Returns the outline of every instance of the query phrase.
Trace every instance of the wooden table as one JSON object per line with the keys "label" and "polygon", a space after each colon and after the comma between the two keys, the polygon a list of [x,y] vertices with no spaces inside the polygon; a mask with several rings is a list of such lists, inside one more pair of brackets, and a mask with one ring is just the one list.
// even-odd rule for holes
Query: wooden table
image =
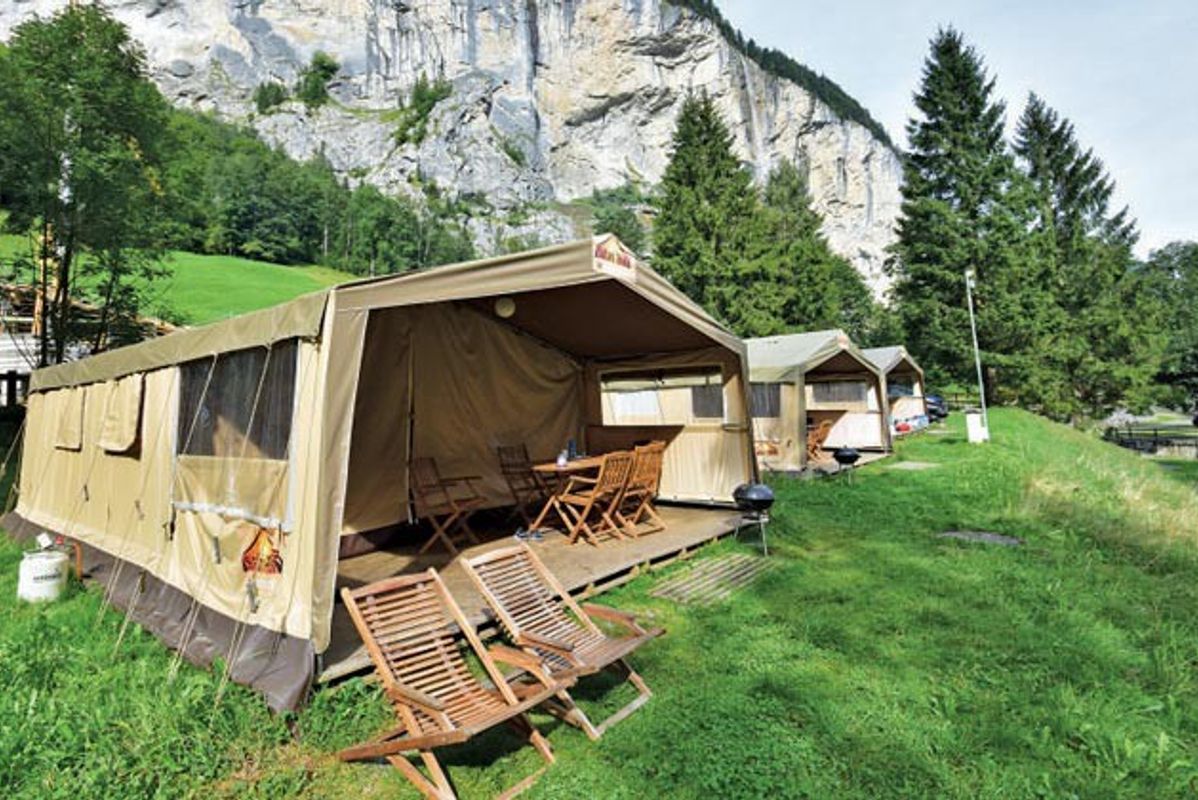
{"label": "wooden table", "polygon": [[553,492],[547,500],[541,512],[531,526],[532,530],[538,530],[551,509],[555,509],[568,530],[571,524],[558,506],[557,499],[564,491],[570,476],[599,469],[603,462],[604,456],[599,456],[584,456],[568,461],[566,465],[560,467],[556,461],[533,466],[533,471],[542,477],[547,479],[553,477],[555,484]]}

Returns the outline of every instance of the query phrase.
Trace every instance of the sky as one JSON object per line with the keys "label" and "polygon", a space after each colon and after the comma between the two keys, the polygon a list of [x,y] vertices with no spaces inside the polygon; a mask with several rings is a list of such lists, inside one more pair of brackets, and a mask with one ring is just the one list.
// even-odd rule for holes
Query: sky
{"label": "sky", "polygon": [[905,123],[914,112],[911,97],[918,86],[929,40],[940,26],[953,25],[978,51],[997,80],[996,92],[1007,104],[1008,126],[1012,128],[1031,90],[1074,123],[1079,140],[1103,160],[1117,185],[1115,203],[1129,205],[1141,232],[1139,255],[1177,239],[1198,240],[1198,0],[939,0],[840,0],[815,3],[808,0],[719,0],[719,7],[731,23],[760,44],[780,50],[837,82],[883,124],[897,145],[906,146]]}

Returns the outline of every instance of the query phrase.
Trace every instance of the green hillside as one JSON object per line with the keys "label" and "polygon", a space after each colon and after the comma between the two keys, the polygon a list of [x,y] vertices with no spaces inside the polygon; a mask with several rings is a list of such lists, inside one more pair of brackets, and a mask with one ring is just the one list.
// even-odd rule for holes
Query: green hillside
{"label": "green hillside", "polygon": [[[154,283],[148,292],[144,312],[170,321],[192,325],[203,324],[286,301],[303,294],[352,279],[354,275],[319,266],[285,266],[231,256],[209,255],[173,251],[165,262],[170,272],[169,276]],[[0,237],[0,263],[27,252],[28,244],[24,237],[4,235]]]}
{"label": "green hillside", "polygon": [[175,252],[167,262],[172,271],[171,276],[155,284],[154,292],[163,316],[180,318],[190,324],[202,324],[283,302],[297,296],[352,279],[350,274],[319,266],[284,266],[234,257]]}
{"label": "green hillside", "polygon": [[[770,533],[773,570],[749,588],[713,608],[694,609],[648,596],[661,574],[650,574],[604,596],[604,603],[637,611],[669,632],[631,659],[656,694],[645,707],[597,742],[536,714],[558,757],[528,796],[535,798],[984,797],[1181,798],[1198,791],[1198,623],[1198,493],[1188,476],[1022,411],[993,411],[991,445],[969,446],[957,415],[947,427],[900,443],[895,457],[861,469],[854,480],[778,480],[779,506]],[[17,606],[14,599],[20,547],[7,541],[0,544],[0,787],[6,797],[377,798],[414,796],[394,768],[338,763],[335,750],[377,732],[390,718],[377,686],[357,678],[317,693],[308,708],[296,716],[271,717],[258,697],[235,685],[216,703],[217,675],[185,666],[173,684],[166,679],[171,653],[134,626],[117,645],[122,618],[112,611],[100,617],[99,589],[73,588],[64,600],[48,607]],[[540,762],[502,731],[469,746],[441,752],[462,796],[483,797]],[[938,538],[947,530],[983,530],[1019,537],[1024,545],[1013,548]],[[578,692],[587,707],[623,705],[626,687],[597,697],[593,687]],[[720,544],[714,552],[749,549],[746,542]]]}

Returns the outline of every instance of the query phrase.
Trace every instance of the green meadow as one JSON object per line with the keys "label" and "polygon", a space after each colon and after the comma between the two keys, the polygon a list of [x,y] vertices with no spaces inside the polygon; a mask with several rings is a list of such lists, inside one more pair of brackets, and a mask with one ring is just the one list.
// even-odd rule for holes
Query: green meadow
{"label": "green meadow", "polygon": [[[287,266],[231,256],[210,255],[173,251],[162,262],[168,274],[146,287],[143,311],[148,315],[192,325],[208,323],[284,302],[298,296],[353,279],[353,275],[322,266]],[[17,256],[27,254],[29,247],[27,238],[4,234],[0,239],[0,261],[7,262]]]}

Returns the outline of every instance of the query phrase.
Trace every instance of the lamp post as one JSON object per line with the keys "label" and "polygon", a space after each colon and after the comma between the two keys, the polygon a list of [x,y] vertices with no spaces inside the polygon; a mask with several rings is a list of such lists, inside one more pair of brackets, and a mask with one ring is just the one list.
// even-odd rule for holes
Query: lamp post
{"label": "lamp post", "polygon": [[968,309],[969,313],[973,348],[974,354],[983,424],[985,430],[984,437],[989,440],[988,413],[986,403],[984,382],[979,349],[975,314],[972,293],[974,287],[975,273],[973,269],[967,268],[964,273]]}

